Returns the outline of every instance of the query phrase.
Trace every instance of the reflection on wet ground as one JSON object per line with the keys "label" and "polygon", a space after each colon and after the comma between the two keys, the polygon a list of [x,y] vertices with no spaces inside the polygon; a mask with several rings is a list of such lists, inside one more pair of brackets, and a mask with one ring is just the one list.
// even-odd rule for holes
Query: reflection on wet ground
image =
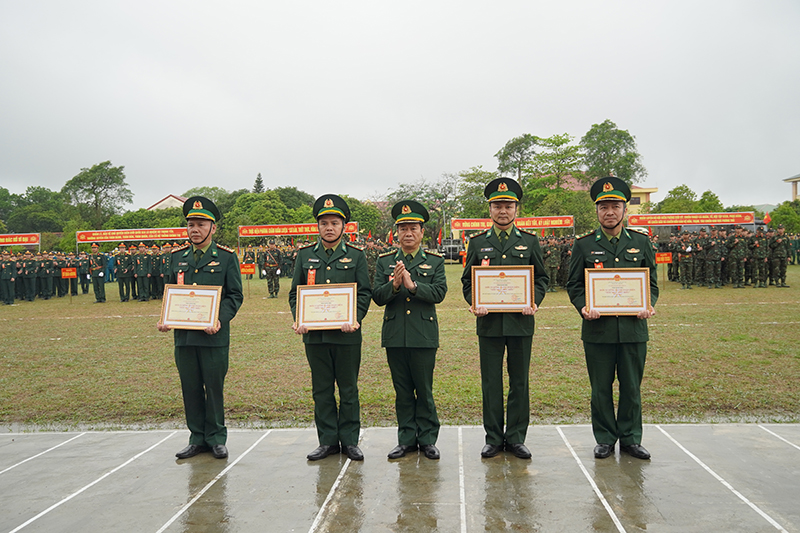
{"label": "reflection on wet ground", "polygon": [[393,428],[370,428],[363,432],[361,446],[367,460],[353,463],[340,454],[312,463],[304,458],[317,444],[314,429],[280,429],[257,431],[230,431],[228,446],[232,456],[220,461],[205,453],[181,462],[173,457],[188,439],[185,432],[154,431],[0,434],[0,531],[184,531],[242,532],[255,531],[405,532],[522,531],[800,531],[800,425],[794,424],[646,425],[644,443],[653,455],[653,461],[641,461],[619,453],[599,461],[592,456],[593,440],[588,426],[538,426],[530,428],[527,441],[534,458],[525,461],[503,453],[489,460],[478,455],[485,439],[481,427],[444,427],[438,443],[443,459],[434,462],[415,452],[395,461],[385,458],[397,441]]}

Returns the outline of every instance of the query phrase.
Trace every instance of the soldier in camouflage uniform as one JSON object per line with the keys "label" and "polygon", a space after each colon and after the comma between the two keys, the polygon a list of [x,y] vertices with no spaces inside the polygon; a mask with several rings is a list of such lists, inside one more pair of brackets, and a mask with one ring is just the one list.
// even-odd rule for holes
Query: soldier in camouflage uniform
{"label": "soldier in camouflage uniform", "polygon": [[693,273],[693,260],[694,248],[690,233],[688,231],[684,231],[680,242],[678,246],[678,251],[680,267],[680,277],[682,285],[682,289],[692,289]]}
{"label": "soldier in camouflage uniform", "polygon": [[546,292],[557,292],[556,286],[559,271],[561,267],[562,255],[562,248],[557,244],[554,236],[550,236],[542,249],[542,253],[544,261],[544,265],[549,277],[549,284]]}
{"label": "soldier in camouflage uniform", "polygon": [[277,298],[280,288],[279,275],[281,256],[280,252],[277,248],[274,240],[269,240],[269,247],[264,253],[264,271],[266,272],[266,276],[270,298]]}
{"label": "soldier in camouflage uniform", "polygon": [[698,286],[703,286],[705,283],[705,250],[707,243],[707,235],[705,227],[701,227],[698,234],[694,239],[694,243],[693,247],[695,251],[693,255],[694,267],[694,283]]}
{"label": "soldier in camouflage uniform", "polygon": [[[251,245],[248,244],[244,256],[242,263],[245,264],[256,264],[256,254]],[[249,280],[254,278],[252,274],[247,274],[245,278]]]}
{"label": "soldier in camouflage uniform", "polygon": [[115,272],[119,290],[120,302],[128,302],[130,298],[130,292],[131,282],[133,278],[133,258],[127,253],[127,249],[125,243],[120,243],[118,247],[119,251],[116,257],[115,268]]}
{"label": "soldier in camouflage uniform", "polygon": [[750,244],[752,255],[754,288],[766,288],[769,258],[769,242],[763,230],[763,227],[759,227],[757,233],[751,240]]}
{"label": "soldier in camouflage uniform", "polygon": [[724,241],[720,239],[717,227],[712,227],[710,235],[706,242],[705,251],[706,274],[705,278],[708,288],[721,288],[721,262],[724,245]]}
{"label": "soldier in camouflage uniform", "polygon": [[786,288],[790,287],[786,283],[786,272],[790,250],[790,243],[785,234],[785,229],[782,224],[778,226],[777,234],[770,241],[769,245],[772,252],[772,268],[776,286],[782,288]]}
{"label": "soldier in camouflage uniform", "polygon": [[373,239],[367,239],[367,245],[364,251],[366,258],[370,281],[372,283],[374,283],[374,279],[379,252],[378,248],[377,248]]}
{"label": "soldier in camouflage uniform", "polygon": [[680,246],[678,237],[675,233],[670,235],[670,240],[667,244],[667,251],[672,254],[671,262],[668,266],[668,280],[675,282],[679,281],[679,262],[678,257]]}
{"label": "soldier in camouflage uniform", "polygon": [[748,243],[743,234],[742,227],[737,225],[735,228],[735,233],[728,238],[726,244],[729,251],[728,260],[729,271],[734,288],[744,288],[743,280],[744,272],[744,264],[747,258]]}
{"label": "soldier in camouflage uniform", "polygon": [[751,282],[753,279],[754,274],[753,269],[753,250],[752,246],[754,234],[744,227],[743,234],[747,241],[746,260],[744,263],[744,286],[751,286]]}

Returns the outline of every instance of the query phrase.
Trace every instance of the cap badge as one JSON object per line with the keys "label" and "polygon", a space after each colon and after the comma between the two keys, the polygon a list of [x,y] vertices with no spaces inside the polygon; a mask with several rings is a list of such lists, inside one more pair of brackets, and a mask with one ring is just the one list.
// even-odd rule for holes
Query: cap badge
{"label": "cap badge", "polygon": [[332,199],[329,198],[325,200],[324,205],[325,208],[330,208],[334,206]]}
{"label": "cap badge", "polygon": [[605,192],[612,191],[613,189],[613,187],[611,183],[610,182],[606,182],[603,186],[603,191]]}
{"label": "cap badge", "polygon": [[407,214],[411,213],[411,210],[409,206],[408,205],[404,205],[402,208],[402,214]]}
{"label": "cap badge", "polygon": [[198,200],[194,202],[193,207],[195,209],[201,209],[203,208],[202,203]]}
{"label": "cap badge", "polygon": [[508,187],[506,183],[505,182],[501,182],[498,187],[498,191],[502,192],[506,192],[508,191]]}

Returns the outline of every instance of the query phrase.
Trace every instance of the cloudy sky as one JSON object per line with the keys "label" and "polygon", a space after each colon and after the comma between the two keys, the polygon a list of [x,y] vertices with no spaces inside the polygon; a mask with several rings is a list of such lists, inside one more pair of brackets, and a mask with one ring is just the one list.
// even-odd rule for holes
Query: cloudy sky
{"label": "cloudy sky", "polygon": [[198,185],[249,189],[259,171],[268,187],[292,185],[315,195],[336,191],[364,199],[404,183],[478,166],[496,170],[494,155],[510,138],[526,133],[543,136],[566,132],[579,140],[593,124],[609,119],[635,136],[649,175],[640,185],[660,188],[656,201],[677,184],[687,184],[699,194],[711,188],[726,205],[777,203],[790,197],[790,186],[781,180],[800,173],[800,51],[797,41],[800,3],[796,0],[547,1],[264,2],[154,1],[119,2],[43,0],[0,4],[0,185],[18,194],[33,184],[56,190],[83,168],[107,160],[124,168],[134,196],[133,210]]}

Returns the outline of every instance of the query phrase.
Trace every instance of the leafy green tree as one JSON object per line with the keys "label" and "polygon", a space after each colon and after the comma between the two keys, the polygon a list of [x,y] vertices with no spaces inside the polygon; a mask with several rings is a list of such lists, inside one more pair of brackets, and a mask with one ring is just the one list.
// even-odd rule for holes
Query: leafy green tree
{"label": "leafy green tree", "polygon": [[723,212],[753,212],[755,217],[760,218],[764,217],[765,213],[757,209],[752,205],[734,205],[724,208]]}
{"label": "leafy green tree", "polygon": [[289,209],[296,209],[304,205],[312,207],[315,201],[315,197],[303,191],[299,190],[295,187],[281,187],[273,189],[279,196],[281,200]]}
{"label": "leafy green tree", "polygon": [[238,225],[261,225],[286,223],[290,218],[290,211],[282,201],[275,191],[269,190],[262,193],[245,193],[238,196],[233,207],[226,212],[222,212],[222,218],[219,224],[218,236],[221,243],[235,246],[238,238]]}
{"label": "leafy green tree", "polygon": [[265,191],[265,189],[261,173],[258,173],[258,174],[255,180],[254,185],[252,192],[255,193],[261,193]]}
{"label": "leafy green tree", "polygon": [[776,227],[780,224],[783,224],[787,232],[792,233],[800,232],[800,199],[792,201],[786,201],[779,204],[777,208],[770,212],[771,221],[769,226]]}
{"label": "leafy green tree", "polygon": [[662,201],[658,202],[653,210],[654,213],[690,213],[697,212],[697,197],[695,192],[691,190],[688,186],[684,184],[676,187],[669,191],[667,195]]}
{"label": "leafy green tree", "polygon": [[575,138],[565,133],[545,138],[536,137],[536,143],[541,149],[538,153],[534,154],[529,164],[528,169],[533,176],[545,180],[551,188],[562,188],[567,177],[573,177],[579,181],[587,181],[581,169],[583,158],[580,146],[571,144]]}
{"label": "leafy green tree", "polygon": [[641,157],[637,150],[635,139],[627,130],[621,130],[611,121],[607,119],[602,124],[594,124],[581,140],[580,144],[584,151],[584,163],[588,169],[587,176],[591,178],[598,178],[613,175],[631,184],[639,181],[647,175],[646,169],[641,162]]}
{"label": "leafy green tree", "polygon": [[4,222],[8,220],[9,217],[17,205],[19,199],[18,195],[10,193],[10,191],[4,187],[0,187],[0,221]]}
{"label": "leafy green tree", "polygon": [[575,224],[575,233],[582,233],[591,229],[597,226],[597,220],[595,206],[591,199],[590,194],[586,191],[574,191],[561,189],[546,196],[531,215],[536,216],[552,216],[573,215]]}
{"label": "leafy green tree", "polygon": [[341,196],[349,206],[351,213],[351,221],[355,221],[359,222],[359,231],[362,236],[366,236],[371,230],[374,236],[380,224],[382,219],[380,210],[371,202],[364,202],[346,195]]}
{"label": "leafy green tree", "polygon": [[487,184],[498,177],[498,173],[484,170],[480,165],[457,173],[460,180],[457,192],[456,203],[459,209],[456,215],[465,218],[489,218],[489,208],[484,196],[484,190]]}
{"label": "leafy green tree", "polygon": [[512,175],[518,182],[522,184],[524,180],[526,171],[536,152],[537,139],[534,135],[528,134],[524,134],[508,141],[494,156],[498,161],[498,173],[501,175]]}
{"label": "leafy green tree", "polygon": [[440,228],[445,237],[450,234],[449,225],[451,220],[459,211],[458,207],[459,189],[462,180],[459,175],[445,173],[436,181],[431,183],[423,179],[416,182],[400,184],[396,189],[391,190],[387,196],[389,210],[396,202],[405,199],[413,199],[423,204],[429,212],[431,219],[425,227],[428,234],[425,243],[437,238]]}
{"label": "leafy green tree", "polygon": [[104,224],[103,229],[129,229],[152,228],[172,228],[185,226],[185,221],[181,208],[173,207],[173,208],[149,210],[142,208],[136,211],[128,211],[120,215],[114,215]]}
{"label": "leafy green tree", "polygon": [[[219,207],[219,203],[226,199],[231,193],[225,189],[220,187],[203,186],[201,187],[195,187],[188,190],[181,195],[186,198],[189,198],[193,196],[202,196],[211,200]],[[246,193],[248,192],[245,188]]]}
{"label": "leafy green tree", "polygon": [[29,186],[23,195],[17,196],[12,200],[15,205],[6,222],[7,230],[14,233],[36,232],[40,233],[51,232],[61,232],[64,221],[68,216],[68,207],[64,200],[64,195],[40,186]]}
{"label": "leafy green tree", "polygon": [[87,217],[95,229],[100,229],[105,221],[112,215],[121,211],[123,205],[132,203],[133,195],[125,180],[124,166],[112,167],[110,160],[95,165],[90,168],[83,168],[80,173],[68,181],[62,189],[62,193],[66,195],[76,206],[88,209]]}
{"label": "leafy green tree", "polygon": [[701,196],[696,205],[697,212],[715,213],[722,212],[724,208],[722,203],[717,195],[708,189]]}

